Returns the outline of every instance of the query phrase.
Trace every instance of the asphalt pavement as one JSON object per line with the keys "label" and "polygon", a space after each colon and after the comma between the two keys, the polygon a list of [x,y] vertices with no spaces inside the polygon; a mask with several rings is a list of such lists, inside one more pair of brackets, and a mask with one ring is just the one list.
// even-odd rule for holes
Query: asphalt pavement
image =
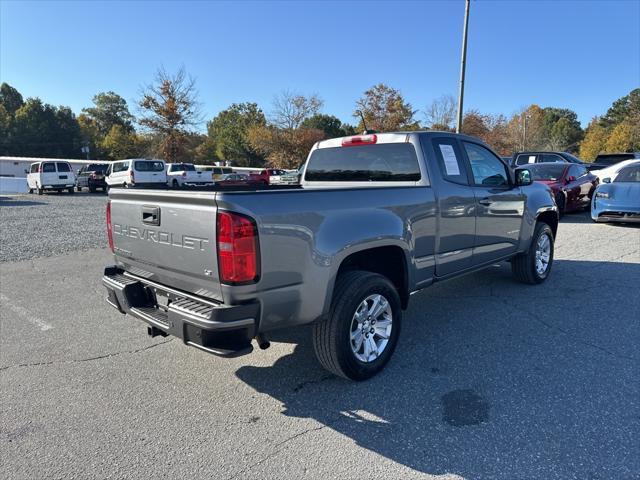
{"label": "asphalt pavement", "polygon": [[[317,478],[372,479],[640,479],[640,231],[639,227],[593,224],[585,214],[571,214],[561,220],[552,275],[542,286],[528,286],[513,281],[508,263],[438,285],[412,296],[396,354],[382,374],[365,383],[353,383],[331,376],[316,363],[306,327],[274,339],[270,349],[234,359],[222,359],[188,347],[171,338],[148,338],[144,324],[118,313],[106,304],[100,275],[111,254],[90,241],[71,252],[65,237],[41,254],[30,248],[25,260],[0,262],[0,477],[13,479],[74,478],[212,478],[216,479]],[[30,225],[29,208],[41,206],[13,204],[6,200],[0,203],[3,248],[7,238],[5,218],[12,218],[11,228],[35,231],[33,242],[47,235]],[[44,198],[21,197],[20,201],[48,201]],[[104,204],[95,200],[94,210],[102,213]]]}

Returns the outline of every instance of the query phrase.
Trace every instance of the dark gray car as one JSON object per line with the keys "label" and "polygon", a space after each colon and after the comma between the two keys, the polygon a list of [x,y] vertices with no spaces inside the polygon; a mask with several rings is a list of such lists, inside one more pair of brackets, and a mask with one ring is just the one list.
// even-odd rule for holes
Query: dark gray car
{"label": "dark gray car", "polygon": [[532,184],[528,169],[519,169],[517,177],[498,155],[476,138],[438,132],[417,132],[365,135],[322,141],[314,146],[305,165],[300,186],[199,191],[111,190],[107,213],[109,240],[116,264],[106,268],[103,281],[108,291],[108,301],[117,309],[147,322],[150,335],[175,335],[189,345],[220,355],[235,355],[251,351],[252,338],[266,348],[269,331],[313,323],[313,343],[320,363],[331,372],[355,380],[367,379],[384,368],[396,346],[404,310],[412,294],[434,283],[510,259],[515,278],[530,284],[543,282],[550,273],[559,214],[550,191],[545,185]]}

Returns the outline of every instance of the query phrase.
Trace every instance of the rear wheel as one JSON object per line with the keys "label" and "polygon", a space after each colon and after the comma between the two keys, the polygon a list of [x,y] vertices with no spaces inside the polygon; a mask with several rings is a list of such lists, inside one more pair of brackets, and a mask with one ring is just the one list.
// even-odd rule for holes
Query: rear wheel
{"label": "rear wheel", "polygon": [[179,189],[179,184],[177,180],[175,179],[173,179],[172,183],[172,187],[177,189],[178,187]]}
{"label": "rear wheel", "polygon": [[42,187],[37,185],[37,193],[38,195],[42,195],[44,193],[44,189]]}
{"label": "rear wheel", "polygon": [[78,192],[81,192],[82,191],[82,187],[78,185],[76,188]]}
{"label": "rear wheel", "polygon": [[548,224],[541,222],[537,222],[531,244],[527,252],[520,254],[513,258],[511,262],[512,272],[516,279],[524,283],[533,284],[539,284],[546,280],[550,272],[552,266],[554,254],[554,240],[553,233]]}
{"label": "rear wheel", "polygon": [[71,194],[73,194],[75,191],[74,187],[70,187],[69,189],[68,187],[68,192]]}
{"label": "rear wheel", "polygon": [[356,381],[366,380],[381,371],[387,364],[395,349],[399,337],[402,315],[399,295],[393,284],[385,276],[365,271],[350,271],[340,275],[337,280],[330,312],[329,318],[313,325],[313,342],[316,355],[323,367],[335,374]]}

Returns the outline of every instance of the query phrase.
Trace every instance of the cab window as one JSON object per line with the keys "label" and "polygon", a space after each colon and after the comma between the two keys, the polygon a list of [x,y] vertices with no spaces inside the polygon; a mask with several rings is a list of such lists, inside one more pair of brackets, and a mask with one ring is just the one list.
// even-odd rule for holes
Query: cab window
{"label": "cab window", "polygon": [[488,186],[492,187],[509,185],[508,175],[504,163],[488,149],[480,145],[468,142],[462,142],[470,164],[474,184],[480,186]]}
{"label": "cab window", "polygon": [[31,165],[30,173],[37,173],[39,169],[39,163],[36,163]]}
{"label": "cab window", "polygon": [[457,141],[452,138],[438,138],[433,140],[433,144],[441,174],[444,179],[450,182],[468,186],[468,180],[463,158]]}

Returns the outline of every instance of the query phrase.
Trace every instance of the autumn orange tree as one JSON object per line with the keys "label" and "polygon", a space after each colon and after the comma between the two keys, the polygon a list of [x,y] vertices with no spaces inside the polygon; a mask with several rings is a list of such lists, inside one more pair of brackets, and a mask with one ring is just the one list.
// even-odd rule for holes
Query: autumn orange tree
{"label": "autumn orange tree", "polygon": [[150,134],[158,140],[157,152],[164,159],[170,162],[186,159],[188,138],[202,122],[195,84],[195,80],[187,75],[184,68],[180,68],[176,74],[170,74],[161,67],[157,72],[154,82],[145,87],[139,103],[141,114],[138,123],[147,129]]}

